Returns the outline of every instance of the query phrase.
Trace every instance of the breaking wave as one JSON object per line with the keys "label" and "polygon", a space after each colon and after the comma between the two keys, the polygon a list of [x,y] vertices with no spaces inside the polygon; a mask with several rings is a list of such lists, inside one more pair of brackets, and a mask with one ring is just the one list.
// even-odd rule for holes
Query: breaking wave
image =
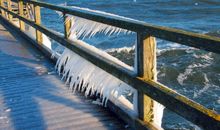
{"label": "breaking wave", "polygon": [[[157,61],[158,81],[164,84],[180,93],[197,102],[207,107],[208,108],[220,113],[220,97],[219,99],[220,91],[220,68],[219,70],[220,59],[219,55],[214,53],[203,51],[194,48],[185,47],[181,48],[175,48],[157,49]],[[134,47],[125,47],[121,48],[108,49],[105,51],[114,56],[126,63],[133,66],[134,58]],[[182,118],[178,118],[179,122],[183,122],[180,126],[173,125],[171,119],[166,117],[172,117],[172,119],[177,118],[172,114],[165,115],[164,124],[165,128],[171,128],[175,129],[176,128],[191,129],[192,127],[198,129],[195,125],[186,125],[190,122],[183,123],[185,122]]]}

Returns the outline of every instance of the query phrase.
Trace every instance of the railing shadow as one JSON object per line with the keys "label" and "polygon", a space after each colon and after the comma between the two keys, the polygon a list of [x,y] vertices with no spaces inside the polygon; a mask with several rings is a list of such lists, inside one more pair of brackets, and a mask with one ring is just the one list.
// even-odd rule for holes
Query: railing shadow
{"label": "railing shadow", "polygon": [[[11,128],[16,130],[25,129],[48,129],[48,123],[51,125],[58,125],[54,122],[47,122],[46,118],[48,112],[52,111],[56,112],[57,109],[56,106],[47,106],[54,103],[58,106],[68,107],[71,112],[76,111],[80,111],[80,113],[71,115],[78,117],[82,117],[75,120],[69,119],[72,121],[82,120],[83,116],[81,116],[82,113],[86,114],[87,113],[91,115],[96,117],[99,121],[101,123],[109,129],[118,128],[110,125],[106,124],[106,120],[113,118],[109,117],[96,116],[98,111],[99,107],[94,105],[90,104],[91,108],[87,108],[89,103],[85,103],[85,98],[78,98],[77,102],[73,100],[65,95],[67,90],[61,88],[65,86],[63,82],[59,80],[57,74],[48,74],[48,72],[54,71],[54,65],[47,60],[44,56],[35,49],[21,38],[17,37],[17,33],[12,35],[17,38],[18,41],[10,42],[5,41],[0,43],[0,60],[3,62],[0,62],[0,80],[0,96],[1,106],[4,110],[3,114],[9,117],[9,122],[1,125],[0,128],[7,128],[9,124]],[[108,114],[102,108],[101,112]],[[59,115],[65,113],[53,113]],[[46,104],[47,108],[43,108]],[[65,122],[60,121],[61,124]],[[9,46],[13,48],[5,47]]]}

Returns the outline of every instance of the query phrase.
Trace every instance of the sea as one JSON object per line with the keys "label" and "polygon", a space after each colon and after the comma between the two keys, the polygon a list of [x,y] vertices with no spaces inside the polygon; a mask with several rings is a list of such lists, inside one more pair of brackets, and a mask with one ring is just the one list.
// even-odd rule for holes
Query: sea
{"label": "sea", "polygon": [[[42,1],[58,5],[64,4],[68,6],[77,6],[107,12],[139,20],[153,25],[169,27],[213,36],[220,37],[220,0],[40,0]],[[163,40],[163,39],[156,38],[157,44],[157,77],[159,82],[165,85],[190,99],[195,101],[220,114],[220,55],[215,53],[203,51],[198,49]],[[106,36],[99,34],[91,38],[81,39],[88,43],[118,58],[124,62],[132,66],[134,63],[134,47],[136,40],[136,33],[130,34],[122,34],[110,36]],[[167,130],[200,130],[199,127],[187,121],[181,117],[166,109],[165,109],[162,127]],[[42,9],[42,23],[47,27],[56,31],[63,33],[63,19],[54,11],[47,9]]]}

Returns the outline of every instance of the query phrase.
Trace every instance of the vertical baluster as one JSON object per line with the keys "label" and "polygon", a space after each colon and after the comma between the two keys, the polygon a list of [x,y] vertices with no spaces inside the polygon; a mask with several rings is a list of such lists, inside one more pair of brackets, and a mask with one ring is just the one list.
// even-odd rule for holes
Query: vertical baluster
{"label": "vertical baluster", "polygon": [[[7,0],[7,9],[10,11],[12,11],[11,4],[11,0]],[[8,14],[8,18],[10,22],[12,19],[12,15],[10,14]]]}
{"label": "vertical baluster", "polygon": [[[4,7],[4,0],[0,0],[0,6],[3,7]],[[1,9],[1,15],[4,16],[5,15],[5,11]]]}
{"label": "vertical baluster", "polygon": [[[20,0],[18,2],[18,9],[19,11],[18,12],[20,16],[23,16],[24,14],[23,10],[24,10],[23,2],[24,1]],[[20,29],[24,31],[25,29],[24,22],[21,20],[19,20]]]}
{"label": "vertical baluster", "polygon": [[[34,5],[34,6],[35,20],[36,24],[40,25],[41,23],[41,15],[40,6],[38,6]],[[36,39],[39,44],[41,44],[43,40],[42,37],[42,33],[40,31],[36,30]]]}
{"label": "vertical baluster", "polygon": [[64,13],[63,12],[64,22],[64,34],[66,39],[68,39],[70,35],[71,21],[72,20],[68,19],[68,16]]}
{"label": "vertical baluster", "polygon": [[[147,35],[143,33],[138,33],[137,36],[137,43],[136,48],[137,62],[136,60],[137,70],[138,76],[143,78],[146,80],[157,80],[156,71],[156,43],[155,38],[149,35]],[[140,90],[138,93],[138,104],[139,118],[143,121],[149,123],[150,123],[154,120],[155,116],[153,113],[154,107],[155,102],[149,97],[146,95],[144,95]]]}

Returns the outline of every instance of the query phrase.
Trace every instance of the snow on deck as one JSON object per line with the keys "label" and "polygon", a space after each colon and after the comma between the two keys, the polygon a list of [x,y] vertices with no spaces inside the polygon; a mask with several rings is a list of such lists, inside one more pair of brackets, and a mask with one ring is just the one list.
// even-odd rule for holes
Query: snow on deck
{"label": "snow on deck", "polygon": [[19,130],[32,129],[63,129],[61,130],[72,129],[76,130],[79,129],[84,130],[91,129],[100,130],[104,129],[106,130],[125,129],[123,123],[119,120],[114,115],[104,108],[98,105],[93,104],[91,100],[85,98],[82,94],[76,93],[73,95],[57,75],[54,70],[54,65],[37,50],[15,34],[11,35],[0,23],[0,130],[11,130],[15,129]]}

